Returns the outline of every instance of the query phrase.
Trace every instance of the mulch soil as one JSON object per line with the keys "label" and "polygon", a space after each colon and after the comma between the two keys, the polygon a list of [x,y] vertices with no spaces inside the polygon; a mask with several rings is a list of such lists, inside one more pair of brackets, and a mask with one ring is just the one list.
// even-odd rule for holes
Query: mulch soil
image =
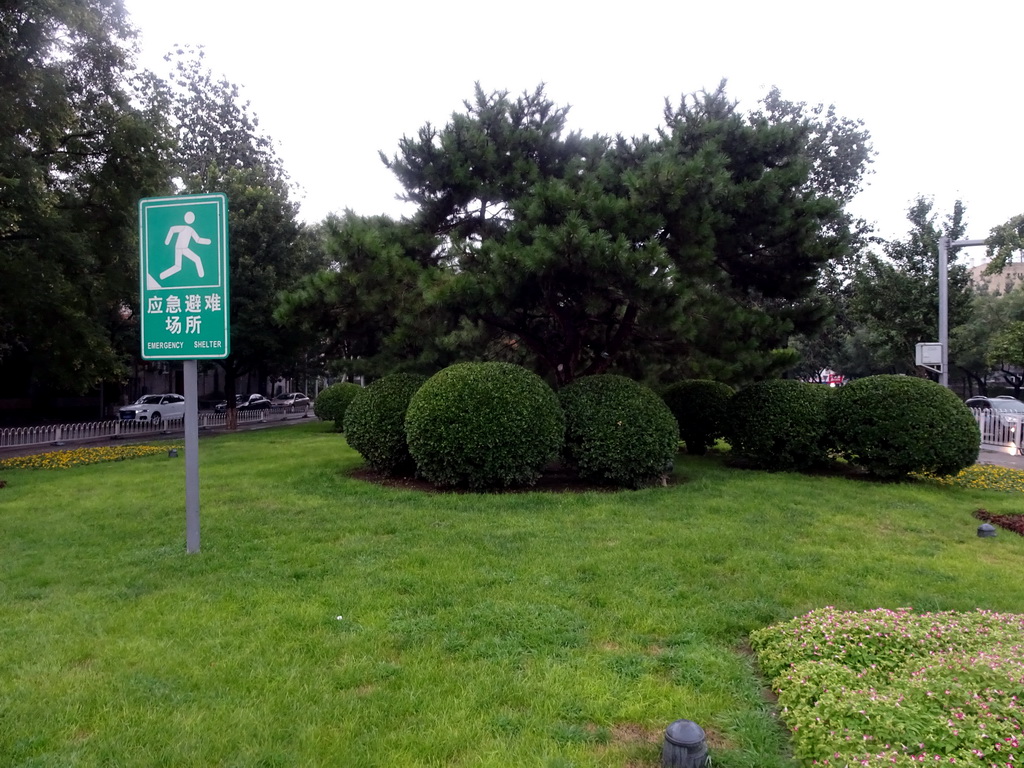
{"label": "mulch soil", "polygon": [[[570,472],[560,466],[552,466],[543,472],[541,476],[534,485],[500,490],[482,491],[486,493],[513,493],[536,492],[567,493],[612,492],[623,490],[622,488],[584,482]],[[351,478],[376,484],[383,487],[420,491],[428,493],[468,493],[477,492],[464,489],[440,489],[421,479],[412,477],[394,477],[383,474],[364,465],[354,469],[348,473]],[[680,482],[674,475],[667,478],[666,485],[671,486]]]}
{"label": "mulch soil", "polygon": [[993,514],[984,509],[978,509],[972,514],[978,519],[1004,529],[1018,534],[1024,536],[1024,514]]}

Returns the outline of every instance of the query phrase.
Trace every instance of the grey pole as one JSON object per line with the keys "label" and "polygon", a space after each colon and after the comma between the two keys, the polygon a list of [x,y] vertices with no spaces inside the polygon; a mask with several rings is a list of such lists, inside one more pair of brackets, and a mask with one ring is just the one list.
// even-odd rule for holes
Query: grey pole
{"label": "grey pole", "polygon": [[948,388],[949,377],[948,372],[948,281],[947,277],[948,267],[948,247],[963,247],[982,246],[986,245],[987,240],[959,240],[951,243],[948,236],[941,236],[938,241],[939,255],[938,273],[939,287],[939,342],[941,346],[941,359],[940,384]]}
{"label": "grey pole", "polygon": [[948,367],[948,294],[947,265],[949,241],[948,236],[940,236],[938,243],[938,271],[939,293],[939,336],[938,340],[941,346],[941,360],[939,378],[939,383],[943,386],[948,388],[949,384]]}
{"label": "grey pole", "polygon": [[185,432],[185,489],[186,511],[186,549],[189,554],[198,552],[200,548],[200,525],[199,468],[198,371],[197,360],[184,360]]}

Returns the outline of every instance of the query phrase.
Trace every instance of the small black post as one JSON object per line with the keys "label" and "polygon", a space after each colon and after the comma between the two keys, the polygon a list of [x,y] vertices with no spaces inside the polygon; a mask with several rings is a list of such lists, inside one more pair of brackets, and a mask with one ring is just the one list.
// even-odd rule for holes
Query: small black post
{"label": "small black post", "polygon": [[706,768],[710,763],[704,731],[698,724],[690,720],[682,719],[673,722],[666,728],[662,756],[662,768]]}

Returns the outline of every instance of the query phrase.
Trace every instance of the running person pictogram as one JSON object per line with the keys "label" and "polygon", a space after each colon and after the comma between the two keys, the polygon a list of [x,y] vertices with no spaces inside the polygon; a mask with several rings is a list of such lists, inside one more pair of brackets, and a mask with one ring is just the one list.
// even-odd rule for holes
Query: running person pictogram
{"label": "running person pictogram", "polygon": [[184,216],[185,224],[170,227],[165,239],[165,245],[169,245],[173,237],[178,235],[174,246],[175,252],[175,265],[160,273],[160,278],[164,279],[182,270],[182,259],[187,256],[196,266],[199,278],[204,278],[204,269],[201,258],[190,250],[189,246],[192,241],[200,245],[209,245],[212,241],[199,235],[191,226],[195,220],[195,214],[191,211],[187,211]]}

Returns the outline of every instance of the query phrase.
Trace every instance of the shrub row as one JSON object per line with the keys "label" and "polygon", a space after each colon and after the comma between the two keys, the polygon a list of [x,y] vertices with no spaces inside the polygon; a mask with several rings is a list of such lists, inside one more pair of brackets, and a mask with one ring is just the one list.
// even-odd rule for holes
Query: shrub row
{"label": "shrub row", "polygon": [[555,394],[541,378],[518,365],[495,363],[463,363],[450,366],[431,377],[411,399],[405,421],[409,450],[422,477],[438,487],[503,488],[534,483],[547,463],[555,459],[562,444],[565,422]]}
{"label": "shrub row", "polygon": [[387,475],[409,476],[416,468],[407,446],[405,426],[405,416],[411,398],[427,379],[424,375],[398,373],[376,380],[358,394],[349,405],[344,418],[344,427],[349,445],[363,456],[367,464],[374,469]]}
{"label": "shrub row", "polygon": [[767,469],[785,469],[808,470],[827,462],[829,457],[827,401],[832,392],[828,387],[792,380],[768,380],[742,389],[732,397],[726,435],[735,455],[751,465]]}
{"label": "shrub row", "polygon": [[724,429],[729,413],[729,405],[734,389],[723,383],[710,380],[684,380],[668,386],[662,393],[662,397],[677,421],[681,439],[685,441],[687,452],[694,455],[703,455],[720,438],[726,437]]}
{"label": "shrub row", "polygon": [[860,379],[834,390],[819,385],[787,380],[759,382],[732,395],[724,432],[735,457],[747,465],[770,470],[811,470],[839,458],[882,478],[901,478],[913,473],[928,473],[940,476],[955,474],[976,461],[980,443],[980,433],[969,409],[949,390],[931,381],[908,376],[880,375]]}
{"label": "shrub row", "polygon": [[832,428],[836,444],[843,455],[880,477],[895,478],[919,471],[945,477],[954,474],[976,462],[980,445],[980,433],[975,419],[965,404],[949,389],[931,381],[905,376],[882,375],[857,380],[837,390],[831,409]]}
{"label": "shrub row", "polygon": [[349,443],[376,470],[386,474],[415,473],[438,487],[501,488],[533,484],[547,465],[560,458],[586,480],[635,488],[657,482],[670,470],[679,441],[677,423],[663,401],[648,388],[624,377],[610,375],[585,377],[556,395],[543,379],[519,366],[493,362],[455,364],[427,379],[401,374],[386,376],[359,392],[348,408],[344,424]]}
{"label": "shrub row", "polygon": [[674,457],[678,450],[679,432],[676,420],[661,398],[648,388],[625,377],[614,375],[597,375],[580,379],[561,390],[559,394],[566,418],[565,457],[583,479],[633,488],[639,488],[671,473]]}
{"label": "shrub row", "polygon": [[314,402],[314,414],[321,420],[334,422],[336,431],[342,431],[346,411],[352,401],[362,388],[358,384],[347,382],[332,384],[320,392]]}
{"label": "shrub row", "polygon": [[374,470],[393,475],[417,474],[438,487],[503,488],[533,484],[547,465],[558,457],[584,480],[634,488],[658,482],[670,471],[681,436],[691,453],[702,454],[721,437],[729,441],[734,462],[767,470],[813,471],[841,458],[885,479],[921,472],[944,477],[974,463],[981,440],[972,414],[951,391],[930,381],[906,376],[871,376],[837,389],[790,380],[761,381],[734,393],[728,386],[712,381],[681,381],[665,389],[663,398],[637,382],[614,374],[582,378],[555,394],[541,378],[523,368],[505,363],[462,363],[447,368],[430,378],[405,374],[390,375],[356,392],[343,417],[349,442]]}

